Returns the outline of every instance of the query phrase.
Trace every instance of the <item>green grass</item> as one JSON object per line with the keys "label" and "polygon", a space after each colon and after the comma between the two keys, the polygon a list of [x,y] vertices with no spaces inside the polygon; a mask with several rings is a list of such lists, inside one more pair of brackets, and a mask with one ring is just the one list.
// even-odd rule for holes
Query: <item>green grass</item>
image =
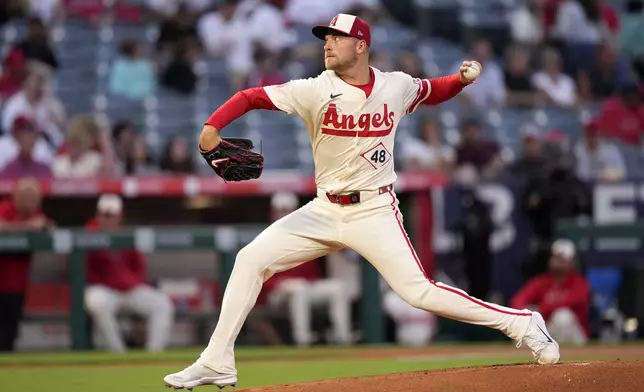
{"label": "green grass", "polygon": [[[178,371],[198,357],[200,350],[173,350],[160,354],[151,354],[143,352],[131,352],[127,354],[113,354],[98,352],[66,353],[36,353],[0,355],[0,383],[3,391],[30,392],[131,392],[164,391],[162,379],[166,374]],[[442,349],[443,354],[436,354],[420,357],[411,356],[407,358],[356,358],[354,349],[315,348],[306,350],[287,348],[244,348],[237,350],[237,366],[240,378],[238,388],[299,382],[333,378],[440,369],[457,367],[530,362],[530,356],[527,350],[508,351],[508,344],[490,347],[499,349],[497,354],[463,353],[463,349],[482,347],[467,345],[439,345],[461,350],[452,354]],[[591,348],[565,360],[607,359],[606,354]],[[358,348],[362,354],[367,349],[376,351],[381,348]],[[219,391],[207,387],[205,391]]]}
{"label": "green grass", "polygon": [[[0,383],[6,391],[92,392],[114,391],[125,392],[164,391],[162,379],[166,374],[182,369],[179,365],[171,366],[166,364],[142,365],[134,366],[51,367],[18,369],[14,368],[0,369]],[[517,357],[510,358],[483,358],[461,359],[454,361],[399,361],[391,359],[384,359],[297,361],[239,362],[238,367],[240,381],[238,388],[309,381],[322,379],[437,369],[452,367],[508,363],[517,362]]]}

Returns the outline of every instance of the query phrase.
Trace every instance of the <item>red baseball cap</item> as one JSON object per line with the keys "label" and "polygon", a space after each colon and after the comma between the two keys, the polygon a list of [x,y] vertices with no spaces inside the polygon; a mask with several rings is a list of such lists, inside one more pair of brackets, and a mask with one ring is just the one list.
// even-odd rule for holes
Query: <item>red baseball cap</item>
{"label": "red baseball cap", "polygon": [[35,124],[34,123],[32,119],[25,115],[19,115],[14,119],[13,124],[12,123],[14,129],[34,129]]}
{"label": "red baseball cap", "polygon": [[328,26],[326,25],[318,25],[312,28],[313,35],[322,40],[324,40],[326,35],[331,31],[339,32],[341,33],[360,40],[364,40],[369,47],[371,43],[371,30],[369,24],[362,19],[354,15],[346,14],[337,14],[331,21]]}

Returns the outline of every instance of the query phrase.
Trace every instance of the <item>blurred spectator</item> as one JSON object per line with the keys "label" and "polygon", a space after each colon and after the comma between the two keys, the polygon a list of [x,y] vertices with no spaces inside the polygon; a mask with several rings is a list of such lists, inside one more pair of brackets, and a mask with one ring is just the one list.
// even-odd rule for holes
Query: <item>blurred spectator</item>
{"label": "blurred spectator", "polygon": [[619,85],[630,77],[630,71],[628,63],[624,59],[620,58],[612,44],[605,43],[598,48],[596,61],[588,72],[581,70],[577,78],[581,97],[588,101],[596,100],[602,98],[606,98],[616,93]]}
{"label": "blurred spectator", "polygon": [[132,140],[132,145],[129,150],[129,154],[126,158],[124,164],[125,174],[130,175],[141,175],[156,174],[159,170],[149,153],[148,146],[144,138],[138,135]]}
{"label": "blurred spectator", "polygon": [[53,22],[63,19],[65,15],[64,9],[61,0],[29,0],[29,9],[31,16],[34,16],[40,19],[49,25]]}
{"label": "blurred spectator", "polygon": [[21,18],[25,16],[27,10],[25,9],[23,0],[3,0],[0,4],[0,26],[12,19]]}
{"label": "blurred spectator", "polygon": [[47,65],[53,69],[57,69],[59,65],[49,40],[47,29],[41,20],[37,18],[31,18],[29,21],[27,35],[26,39],[20,42],[16,46],[16,48],[22,51],[27,60],[32,60],[41,62]]}
{"label": "blurred spectator", "polygon": [[120,54],[112,66],[109,76],[109,91],[114,95],[133,100],[141,100],[153,94],[156,88],[156,78],[152,63],[144,57],[141,45],[135,39],[124,39],[120,45]]}
{"label": "blurred spectator", "polygon": [[259,87],[271,85],[278,85],[286,82],[286,78],[280,73],[279,66],[279,60],[277,55],[267,50],[260,46],[256,46],[254,53],[254,58],[255,66],[248,76],[245,85],[246,88]]}
{"label": "blurred spectator", "polygon": [[456,150],[456,163],[459,168],[470,165],[474,167],[477,171],[479,176],[486,178],[493,178],[499,175],[503,171],[504,163],[500,155],[500,147],[496,142],[483,139],[481,125],[479,121],[475,119],[465,119],[461,125],[461,141]]}
{"label": "blurred spectator", "polygon": [[[197,19],[195,14],[191,13],[189,8],[185,3],[181,3],[178,8],[175,14],[163,20],[160,25],[159,36],[157,42],[157,50],[163,53],[168,51],[172,52],[177,44],[187,41],[197,41],[198,39],[195,24]],[[177,2],[172,1],[172,3],[177,4]]]}
{"label": "blurred spectator", "polygon": [[161,76],[161,83],[168,88],[186,94],[191,94],[196,90],[197,76],[193,69],[195,60],[197,55],[196,48],[186,40],[184,42],[176,44],[173,51],[173,55],[170,62],[164,70]]}
{"label": "blurred spectator", "polygon": [[508,106],[512,106],[528,108],[534,106],[537,101],[538,95],[531,79],[530,67],[530,55],[529,51],[519,46],[514,46],[509,48],[506,54],[506,66],[504,70],[504,80],[508,93],[507,102]]}
{"label": "blurred spectator", "polygon": [[574,146],[574,154],[576,162],[576,169],[577,177],[584,181],[617,181],[623,179],[627,174],[625,162],[621,152],[618,147],[603,140],[600,133],[599,125],[596,121],[592,121],[585,126],[584,138]]}
{"label": "blurred spectator", "polygon": [[514,42],[526,45],[537,45],[544,41],[545,35],[542,12],[543,0],[526,0],[523,4],[510,14],[510,23],[512,38]]}
{"label": "blurred spectator", "polygon": [[459,192],[460,217],[452,229],[461,239],[461,256],[465,264],[465,273],[468,283],[468,293],[477,298],[487,300],[490,293],[493,273],[493,257],[490,245],[495,226],[492,220],[490,208],[477,194],[477,185],[479,181],[479,177],[475,169],[471,166],[459,168],[455,176],[455,182],[458,186]]}
{"label": "blurred spectator", "polygon": [[142,14],[138,6],[136,1],[121,0],[106,2],[103,0],[62,0],[66,13],[70,16],[84,19],[90,23],[97,24],[105,17],[114,20],[132,22],[140,22]]}
{"label": "blurred spectator", "polygon": [[101,153],[92,149],[93,145],[95,141],[95,137],[98,133],[97,126],[91,116],[80,116],[73,119],[68,132],[66,142],[66,152],[56,157],[53,163],[52,169],[55,177],[70,178],[85,178],[98,176],[102,170],[103,160]]}
{"label": "blurred spectator", "polygon": [[400,71],[405,73],[415,78],[424,79],[428,77],[423,67],[423,63],[421,59],[418,54],[412,51],[406,50],[400,52],[396,54],[396,56],[398,63],[396,68]]}
{"label": "blurred spectator", "polygon": [[[30,252],[2,252],[0,256],[0,306],[3,311],[0,321],[0,351],[12,351],[18,335],[20,322],[23,314],[23,306],[27,289],[29,285],[30,268],[32,255]],[[12,198],[0,203],[0,232],[6,233],[20,231],[38,231],[53,228],[53,222],[46,218],[41,209],[41,203],[42,197],[40,185],[32,179],[25,178],[18,181],[14,188]]]}
{"label": "blurred spectator", "polygon": [[421,124],[420,138],[410,138],[402,141],[401,150],[402,159],[405,170],[418,171],[426,170],[449,171],[454,161],[454,151],[451,147],[442,145],[437,127],[437,122],[433,119],[424,118]]}
{"label": "blurred spectator", "polygon": [[560,240],[553,242],[548,272],[535,277],[528,281],[512,299],[511,306],[518,309],[528,308],[541,313],[546,321],[548,330],[557,341],[564,344],[571,344],[582,345],[586,343],[590,334],[589,310],[591,305],[590,288],[585,278],[576,270],[575,261],[575,245],[569,240]]}
{"label": "blurred spectator", "polygon": [[279,53],[288,46],[291,40],[282,11],[288,0],[240,0],[237,14],[245,23],[249,28],[248,39],[255,45],[259,45],[265,49],[272,53]]}
{"label": "blurred spectator", "polygon": [[[506,87],[504,81],[503,70],[492,57],[492,48],[490,42],[484,39],[478,39],[472,43],[470,54],[466,58],[478,61],[483,66],[483,71],[477,79],[476,83],[463,90],[458,96],[462,100],[469,104],[482,109],[492,107],[504,105],[506,101]],[[461,60],[450,68],[457,72],[461,65]]]}
{"label": "blurred spectator", "polygon": [[226,59],[228,70],[232,76],[233,89],[238,89],[243,78],[249,73],[253,65],[252,58],[253,46],[249,36],[250,32],[244,19],[235,17],[238,5],[236,0],[223,0],[218,11],[209,13],[200,18],[197,25],[197,30],[201,41],[207,54],[211,56]]}
{"label": "blurred spectator", "polygon": [[543,140],[537,127],[532,124],[525,124],[520,131],[522,139],[522,148],[521,155],[513,164],[511,168],[511,173],[524,181],[530,181],[531,179],[545,176],[548,164],[544,157]]}
{"label": "blurred spectator", "polygon": [[547,98],[549,104],[563,108],[571,108],[575,106],[577,102],[577,95],[575,82],[571,77],[563,73],[561,56],[555,49],[547,48],[542,52],[542,69],[538,71],[533,75],[532,80],[533,85]]}
{"label": "blurred spectator", "polygon": [[194,173],[195,169],[193,158],[192,160],[191,150],[185,137],[181,136],[175,136],[169,140],[166,146],[164,154],[160,162],[160,166],[161,170],[171,173],[189,174]]}
{"label": "blurred spectator", "polygon": [[21,89],[27,76],[27,63],[24,54],[19,49],[15,48],[9,51],[2,64],[2,72],[0,75],[0,106],[10,97]]}
{"label": "blurred spectator", "polygon": [[622,23],[619,35],[620,41],[620,52],[632,60],[633,67],[638,74],[640,81],[644,81],[644,0],[628,0],[626,6],[626,13],[622,15]]}
{"label": "blurred spectator", "polygon": [[[173,323],[174,311],[173,304],[168,296],[147,284],[147,269],[145,256],[138,251],[126,250],[116,251],[100,250],[88,252],[86,258],[88,287],[85,292],[85,305],[90,316],[103,337],[108,350],[118,352],[124,352],[126,348],[119,331],[118,321],[116,317],[119,311],[126,310],[146,317],[148,321],[148,329],[146,349],[150,351],[161,351],[166,348]],[[124,218],[122,200],[118,195],[106,194],[99,198],[95,217],[86,226],[88,230],[116,231],[120,229]]]}
{"label": "blurred spectator", "polygon": [[552,30],[556,36],[563,41],[569,43],[587,43],[598,44],[607,39],[611,38],[610,30],[603,18],[601,1],[595,0],[566,0],[558,7],[555,25]]}
{"label": "blurred spectator", "polygon": [[[315,342],[311,326],[311,313],[314,306],[323,304],[329,306],[329,316],[333,333],[332,339],[333,343],[346,345],[351,343],[351,301],[341,280],[337,279],[322,279],[321,259],[306,262],[292,269],[277,273],[265,282],[263,288],[266,293],[269,306],[276,308],[284,306],[288,307],[293,339],[298,346],[307,346]],[[271,221],[276,221],[289,214],[299,207],[296,195],[289,193],[279,193],[274,195],[271,201]]]}
{"label": "blurred spectator", "polygon": [[524,266],[524,272],[527,278],[543,273],[546,269],[550,251],[550,247],[555,233],[556,222],[564,218],[573,218],[590,215],[592,209],[589,190],[574,173],[571,160],[562,159],[549,169],[547,176],[535,177],[525,185],[522,197],[523,210],[531,225],[533,235],[530,259]]}
{"label": "blurred spectator", "polygon": [[373,51],[370,56],[370,65],[384,72],[391,72],[396,70],[393,53],[386,51]]}
{"label": "blurred spectator", "polygon": [[323,1],[299,0],[289,0],[285,10],[285,16],[289,22],[307,25],[314,25],[319,23],[326,24],[338,13],[346,12],[351,8],[357,6],[361,6],[369,8],[378,8],[379,4],[379,0],[345,0]]}
{"label": "blurred spectator", "polygon": [[51,90],[51,74],[44,66],[36,64],[29,64],[29,73],[23,85],[22,89],[7,100],[2,112],[2,130],[10,130],[14,120],[17,116],[26,116],[33,119],[38,130],[49,143],[53,150],[62,144],[63,136],[62,130],[65,126],[66,118],[64,107],[58,98],[54,96]]}
{"label": "blurred spectator", "polygon": [[[38,145],[39,137],[38,133],[32,121],[25,117],[19,117],[15,120],[11,134],[4,137],[13,139],[16,151],[6,151],[8,154],[8,160],[5,166],[0,171],[0,179],[11,180],[17,180],[21,178],[30,177],[38,179],[51,179],[52,173],[49,166],[37,160],[38,153],[34,151]],[[42,143],[40,154],[45,154],[49,149],[42,151]],[[40,139],[40,143],[44,142]]]}
{"label": "blurred spectator", "polygon": [[15,118],[10,129],[10,132],[0,137],[0,169],[4,169],[8,163],[17,158],[22,150],[26,149],[26,140],[29,137],[24,137],[25,128],[32,128],[37,139],[34,146],[31,158],[35,161],[43,164],[48,167],[53,160],[54,153],[48,144],[41,136],[35,125],[34,121],[29,117],[21,115]]}
{"label": "blurred spectator", "polygon": [[183,12],[192,15],[197,15],[213,7],[214,0],[140,0],[140,2],[144,2],[147,8],[162,17],[170,17]]}
{"label": "blurred spectator", "polygon": [[130,154],[131,149],[137,134],[133,127],[133,125],[127,121],[119,121],[112,127],[112,137],[114,144],[114,152],[119,162],[124,162]]}
{"label": "blurred spectator", "polygon": [[644,102],[642,98],[643,93],[641,88],[636,84],[632,82],[626,82],[619,87],[620,94],[605,101],[602,107],[598,120],[600,129],[606,136],[618,139],[627,143],[634,145],[639,145],[643,142],[644,128]]}

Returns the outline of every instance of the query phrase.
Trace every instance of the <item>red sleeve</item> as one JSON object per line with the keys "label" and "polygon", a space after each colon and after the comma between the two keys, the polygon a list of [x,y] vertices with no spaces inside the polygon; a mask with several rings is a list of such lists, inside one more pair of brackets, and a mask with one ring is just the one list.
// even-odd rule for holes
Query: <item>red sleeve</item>
{"label": "red sleeve", "polygon": [[256,87],[238,92],[215,111],[205,123],[214,127],[218,130],[222,129],[233,121],[251,110],[258,109],[275,110],[279,110],[272,102],[266,93],[263,87]]}
{"label": "red sleeve", "polygon": [[518,309],[523,309],[529,307],[529,306],[538,304],[543,296],[543,280],[539,277],[535,277],[526,283],[512,299],[511,303],[511,307]]}
{"label": "red sleeve", "polygon": [[559,308],[563,308],[576,309],[585,307],[587,308],[590,300],[588,283],[582,278],[577,278],[574,282],[574,287],[567,291],[567,295],[561,297],[554,301],[543,302],[539,304],[539,311],[547,320],[553,311]]}
{"label": "red sleeve", "polygon": [[454,74],[452,75],[430,79],[431,92],[427,99],[421,102],[422,104],[429,105],[436,105],[444,102],[454,97],[459,93],[460,93],[465,86],[461,83],[459,74]]}

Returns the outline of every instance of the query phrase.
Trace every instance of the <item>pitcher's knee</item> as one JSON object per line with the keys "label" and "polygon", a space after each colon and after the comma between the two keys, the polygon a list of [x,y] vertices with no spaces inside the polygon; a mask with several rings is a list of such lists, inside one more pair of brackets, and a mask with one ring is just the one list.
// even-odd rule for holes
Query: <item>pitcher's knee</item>
{"label": "pitcher's knee", "polygon": [[262,253],[255,250],[251,243],[240,250],[237,254],[235,261],[234,269],[249,269],[258,274],[262,272],[268,263],[266,262],[265,257],[262,257]]}
{"label": "pitcher's knee", "polygon": [[415,308],[423,309],[427,306],[424,303],[424,296],[420,293],[399,292],[398,295],[406,302],[410,305]]}

